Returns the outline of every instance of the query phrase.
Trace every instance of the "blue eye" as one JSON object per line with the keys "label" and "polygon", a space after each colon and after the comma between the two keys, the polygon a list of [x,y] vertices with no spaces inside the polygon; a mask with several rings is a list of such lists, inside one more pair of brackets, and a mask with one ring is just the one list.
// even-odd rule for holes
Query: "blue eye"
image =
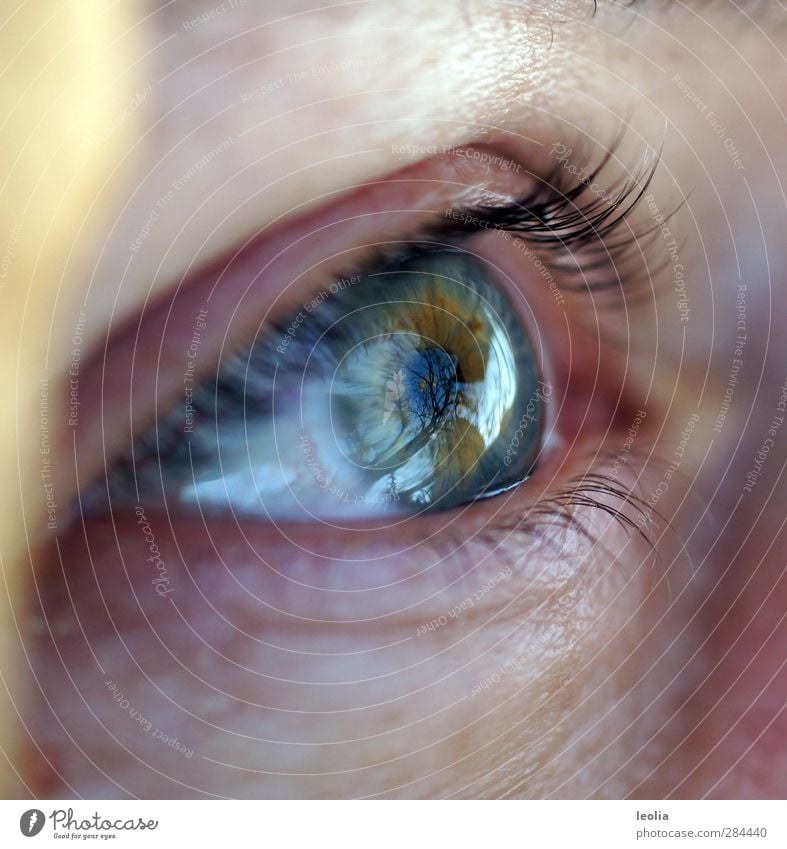
{"label": "blue eye", "polygon": [[[531,473],[540,448],[545,392],[525,326],[486,264],[461,251],[430,252],[367,275],[338,280],[304,304],[303,309],[264,329],[247,349],[226,358],[215,377],[196,386],[187,412],[180,406],[135,444],[135,485],[143,502],[164,498],[169,505],[192,505],[204,510],[229,510],[280,519],[362,517],[448,508],[500,492],[524,480]],[[118,467],[109,472],[110,493],[114,502],[135,489],[127,480],[128,470]]]}

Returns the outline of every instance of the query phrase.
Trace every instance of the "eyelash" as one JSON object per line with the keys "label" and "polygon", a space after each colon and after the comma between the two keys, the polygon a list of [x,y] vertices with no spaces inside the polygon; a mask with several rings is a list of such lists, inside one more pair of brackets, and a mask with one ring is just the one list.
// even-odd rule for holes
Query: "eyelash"
{"label": "eyelash", "polygon": [[[629,220],[642,201],[659,166],[660,154],[648,149],[634,172],[603,189],[597,183],[615,155],[624,137],[624,130],[613,141],[599,162],[592,166],[589,157],[576,156],[567,148],[570,159],[560,160],[532,191],[514,201],[498,205],[479,205],[445,210],[443,220],[401,242],[376,245],[364,261],[342,271],[342,276],[367,275],[371,270],[404,262],[421,254],[453,247],[460,249],[467,238],[485,231],[505,232],[534,252],[544,252],[551,272],[555,273],[561,291],[594,294],[613,293],[631,300],[642,294],[653,294],[649,287],[660,266],[640,267],[650,237],[659,238],[659,225],[653,225],[636,232],[629,225]],[[622,298],[604,304],[608,306],[622,303]],[[570,179],[576,174],[587,174],[579,179]],[[665,216],[668,221],[677,209]]]}
{"label": "eyelash", "polygon": [[[605,189],[596,189],[596,182],[613,157],[623,136],[618,136],[597,165],[570,163],[570,172],[559,163],[531,193],[510,204],[499,206],[480,206],[464,210],[472,231],[479,232],[486,229],[507,231],[536,248],[556,254],[551,263],[552,268],[560,274],[561,288],[566,291],[589,292],[626,288],[628,294],[643,278],[633,273],[635,260],[640,255],[643,240],[657,232],[657,228],[650,227],[638,233],[628,228],[628,221],[643,199],[659,165],[660,156],[646,152],[637,171]],[[587,280],[588,272],[604,267],[604,275],[592,283]],[[587,173],[586,177],[569,183],[567,174]],[[589,191],[594,197],[582,200]],[[466,227],[457,231],[466,233]]]}

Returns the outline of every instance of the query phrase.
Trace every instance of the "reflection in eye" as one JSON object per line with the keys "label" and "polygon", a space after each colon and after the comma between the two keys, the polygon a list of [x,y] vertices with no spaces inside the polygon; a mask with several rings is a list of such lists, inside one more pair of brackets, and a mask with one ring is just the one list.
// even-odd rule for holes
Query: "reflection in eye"
{"label": "reflection in eye", "polygon": [[226,359],[216,376],[195,388],[188,420],[181,404],[136,444],[134,455],[135,486],[128,466],[115,466],[109,480],[112,502],[164,498],[168,503],[247,512],[279,518],[310,514],[316,518],[355,517],[450,507],[507,489],[528,477],[538,453],[544,397],[533,352],[520,318],[482,262],[458,250],[422,254],[372,274],[339,280],[274,326],[267,325],[249,348]]}

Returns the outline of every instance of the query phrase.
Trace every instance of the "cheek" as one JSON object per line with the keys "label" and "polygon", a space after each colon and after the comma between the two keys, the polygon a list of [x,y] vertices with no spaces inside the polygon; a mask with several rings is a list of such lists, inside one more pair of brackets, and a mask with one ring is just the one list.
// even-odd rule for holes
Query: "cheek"
{"label": "cheek", "polygon": [[[167,571],[162,584],[152,563],[148,575],[124,573],[124,563],[148,555],[131,538],[117,547],[109,538],[90,541],[96,572],[86,569],[66,580],[52,576],[43,599],[43,627],[51,629],[53,639],[39,639],[37,668],[44,698],[36,712],[36,738],[53,768],[40,777],[45,794],[55,796],[72,791],[87,796],[127,793],[139,796],[324,797],[409,792],[436,769],[455,763],[472,717],[462,702],[468,688],[464,663],[488,649],[489,636],[478,634],[463,645],[453,645],[457,630],[419,632],[418,619],[401,626],[345,621],[323,622],[284,613],[272,603],[274,594],[281,604],[286,590],[256,583],[243,564],[233,563],[219,583],[202,566],[221,569],[221,563],[193,557],[185,568],[171,540],[162,532],[155,539]],[[72,538],[71,563],[87,562],[87,546]]]}
{"label": "cheek", "polygon": [[[384,543],[324,538],[304,529],[297,545],[242,533],[218,535],[196,523],[171,525],[166,514],[90,523],[59,540],[64,563],[54,557],[41,585],[41,606],[34,617],[37,682],[42,692],[34,713],[34,736],[43,753],[35,780],[44,795],[175,797],[213,796],[260,797],[520,795],[599,793],[630,781],[625,752],[637,751],[662,713],[644,710],[655,699],[669,700],[675,662],[655,651],[674,638],[674,597],[685,585],[685,564],[678,560],[657,565],[646,545],[600,512],[594,517],[602,545],[554,532],[555,546],[526,547],[518,537],[454,551],[449,557],[402,535],[390,564]],[[474,518],[481,528],[489,517]]]}

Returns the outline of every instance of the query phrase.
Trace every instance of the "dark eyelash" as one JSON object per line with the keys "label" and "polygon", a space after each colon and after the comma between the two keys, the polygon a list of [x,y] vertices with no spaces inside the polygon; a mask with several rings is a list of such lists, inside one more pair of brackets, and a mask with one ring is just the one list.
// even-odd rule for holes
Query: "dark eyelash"
{"label": "dark eyelash", "polygon": [[[615,138],[597,164],[591,165],[589,156],[580,154],[558,162],[546,176],[538,178],[536,188],[513,202],[446,209],[439,221],[404,239],[368,245],[369,253],[362,259],[342,269],[342,276],[371,276],[425,253],[450,249],[464,250],[463,242],[470,236],[487,231],[508,232],[541,258],[551,271],[559,289],[564,292],[597,293],[607,291],[624,296],[627,302],[643,295],[652,296],[654,279],[669,262],[668,256],[656,267],[646,261],[649,245],[659,237],[660,225],[652,223],[638,232],[629,226],[629,219],[643,199],[660,163],[660,153],[648,148],[637,169],[600,189],[602,176],[624,138],[625,128]],[[678,206],[664,217],[665,222],[677,211]],[[575,179],[574,174],[587,175]]]}
{"label": "dark eyelash", "polygon": [[629,218],[643,199],[659,165],[661,154],[646,153],[638,169],[630,176],[620,178],[606,188],[598,189],[597,184],[622,139],[622,134],[613,143],[598,164],[592,167],[570,163],[572,172],[588,175],[571,182],[568,178],[569,171],[559,163],[529,194],[510,204],[477,206],[457,211],[447,210],[454,227],[439,227],[442,236],[458,236],[488,230],[507,231],[536,249],[553,254],[550,264],[560,277],[560,286],[562,290],[591,292],[626,288],[627,294],[645,279],[653,279],[658,268],[643,269],[647,274],[638,274],[637,270],[649,238],[658,236],[658,225],[651,225],[638,233],[628,226]]}

